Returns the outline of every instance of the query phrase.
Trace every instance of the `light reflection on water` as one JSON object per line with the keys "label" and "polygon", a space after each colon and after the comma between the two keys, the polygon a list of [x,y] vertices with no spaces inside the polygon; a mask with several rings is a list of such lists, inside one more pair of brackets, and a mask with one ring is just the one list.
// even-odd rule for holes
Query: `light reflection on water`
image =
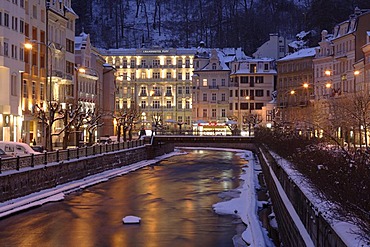
{"label": "light reflection on water", "polygon": [[[65,247],[72,246],[94,247],[99,246],[156,247],[176,246],[223,247],[232,246],[232,238],[235,234],[235,226],[232,222],[234,218],[227,216],[217,216],[212,209],[212,205],[220,201],[218,193],[235,188],[239,185],[238,179],[243,161],[237,156],[230,152],[203,150],[187,150],[187,155],[176,156],[157,164],[95,186],[68,196],[64,201],[48,204],[36,209],[4,219],[0,221],[0,232],[1,246],[61,246]],[[142,223],[138,225],[123,225],[121,219],[128,215],[135,215],[142,218]]]}

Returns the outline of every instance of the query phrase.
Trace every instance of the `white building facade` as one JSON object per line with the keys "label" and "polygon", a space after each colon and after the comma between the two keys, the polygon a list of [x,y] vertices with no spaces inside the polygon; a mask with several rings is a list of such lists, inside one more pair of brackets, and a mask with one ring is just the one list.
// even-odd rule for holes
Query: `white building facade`
{"label": "white building facade", "polygon": [[24,70],[24,55],[23,51],[24,37],[24,33],[25,5],[24,1],[0,1],[0,77],[1,89],[0,96],[0,140],[5,141],[17,141],[22,138],[21,133],[23,119],[21,105],[21,88],[22,74]]}
{"label": "white building facade", "polygon": [[204,135],[226,135],[230,132],[226,124],[229,114],[229,82],[230,70],[227,65],[228,61],[228,57],[222,50],[210,49],[212,50],[199,49],[195,56],[194,63],[193,90],[192,94],[193,108],[193,130],[199,134]]}
{"label": "white building facade", "polygon": [[230,105],[229,110],[236,120],[242,135],[253,135],[253,127],[258,125],[266,127],[267,126],[272,126],[273,116],[272,108],[270,103],[273,99],[273,92],[275,88],[277,72],[275,66],[275,60],[267,58],[263,59],[257,59],[250,58],[246,59],[233,61],[230,66],[231,69],[229,95]]}

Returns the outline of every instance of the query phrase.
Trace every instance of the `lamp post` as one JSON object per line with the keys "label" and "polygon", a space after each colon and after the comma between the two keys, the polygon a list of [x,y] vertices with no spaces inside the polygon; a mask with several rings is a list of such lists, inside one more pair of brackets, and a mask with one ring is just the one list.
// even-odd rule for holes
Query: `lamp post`
{"label": "lamp post", "polygon": [[246,100],[248,101],[248,107],[249,111],[248,120],[248,136],[251,136],[251,128],[252,114],[251,116],[252,112],[251,105],[250,99],[251,100],[250,96],[246,96]]}

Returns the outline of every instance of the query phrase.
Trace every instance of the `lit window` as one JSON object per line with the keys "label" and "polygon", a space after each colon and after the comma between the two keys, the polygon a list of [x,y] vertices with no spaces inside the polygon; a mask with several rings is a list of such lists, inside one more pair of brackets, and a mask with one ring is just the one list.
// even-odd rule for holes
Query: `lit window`
{"label": "lit window", "polygon": [[201,84],[205,87],[208,86],[208,82],[207,79],[203,79],[203,84]]}

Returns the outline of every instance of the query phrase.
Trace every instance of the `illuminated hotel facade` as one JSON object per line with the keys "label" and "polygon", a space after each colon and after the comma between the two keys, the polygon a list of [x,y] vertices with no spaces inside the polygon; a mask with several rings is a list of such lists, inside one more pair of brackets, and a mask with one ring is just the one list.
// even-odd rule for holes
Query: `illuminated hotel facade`
{"label": "illuminated hotel facade", "polygon": [[117,112],[122,109],[139,108],[141,112],[140,125],[148,129],[152,129],[152,123],[158,121],[164,126],[165,130],[175,130],[181,126],[184,129],[191,129],[192,117],[192,90],[193,60],[196,49],[177,48],[165,49],[158,48],[152,49],[142,48],[140,49],[112,49],[100,51],[107,63],[113,65],[116,70],[116,81],[115,108]]}

